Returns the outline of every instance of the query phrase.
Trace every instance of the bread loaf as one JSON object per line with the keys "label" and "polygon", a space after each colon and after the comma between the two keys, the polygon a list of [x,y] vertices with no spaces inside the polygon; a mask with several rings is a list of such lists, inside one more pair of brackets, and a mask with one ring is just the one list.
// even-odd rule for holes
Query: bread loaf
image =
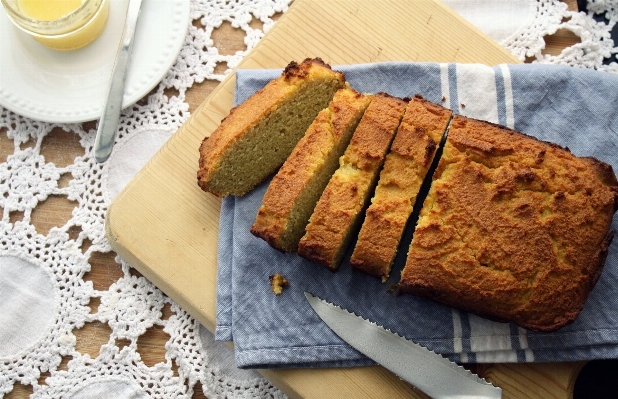
{"label": "bread loaf", "polygon": [[281,166],[320,110],[328,106],[335,92],[345,86],[345,79],[342,73],[334,71],[320,59],[307,59],[301,63],[291,62],[285,69],[280,77],[272,81],[241,104],[233,109],[209,138],[204,139],[200,148],[198,179],[198,185],[204,190],[220,197],[231,195],[243,195],[273,173]]}
{"label": "bread loaf", "polygon": [[618,184],[612,167],[593,158],[578,158],[565,149],[491,123],[455,116],[450,127],[447,141],[428,196],[425,201],[414,234],[400,283],[401,291],[435,300],[496,321],[512,321],[527,329],[538,331],[553,331],[574,321],[601,273],[613,234],[609,230],[614,212],[618,207]]}
{"label": "bread loaf", "polygon": [[350,262],[352,266],[366,273],[386,280],[389,275],[404,229],[412,211],[419,191],[450,119],[452,112],[417,95],[409,103],[390,150],[385,161],[374,196],[368,209]]}
{"label": "bread loaf", "polygon": [[332,175],[337,168],[339,158],[345,150],[359,122],[371,100],[372,96],[363,95],[350,88],[338,90],[329,106],[320,112],[271,182],[258,211],[251,233],[267,241],[272,247],[285,252],[296,252],[300,238],[304,235],[306,226],[317,201]]}
{"label": "bread loaf", "polygon": [[373,192],[381,166],[404,112],[406,105],[404,100],[382,93],[377,93],[367,109],[349,145],[340,161],[340,166],[329,181],[314,210],[306,229],[306,233],[299,243],[298,254],[314,262],[325,266],[332,270],[336,270],[344,256],[363,210]]}

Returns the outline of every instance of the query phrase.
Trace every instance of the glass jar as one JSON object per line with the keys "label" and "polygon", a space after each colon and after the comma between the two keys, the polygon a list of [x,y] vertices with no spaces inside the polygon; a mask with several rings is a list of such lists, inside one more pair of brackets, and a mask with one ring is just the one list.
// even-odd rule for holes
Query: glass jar
{"label": "glass jar", "polygon": [[[1,0],[8,16],[17,27],[29,34],[36,40],[48,47],[59,50],[72,50],[85,46],[94,40],[104,29],[109,13],[109,0],[73,0],[73,4],[70,0]],[[63,5],[67,13],[62,12]]]}

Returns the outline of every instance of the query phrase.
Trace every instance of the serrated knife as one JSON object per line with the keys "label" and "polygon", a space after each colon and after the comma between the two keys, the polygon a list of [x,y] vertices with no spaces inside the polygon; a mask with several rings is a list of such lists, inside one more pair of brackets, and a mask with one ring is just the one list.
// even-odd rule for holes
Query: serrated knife
{"label": "serrated knife", "polygon": [[305,292],[307,300],[319,317],[340,337],[357,350],[383,366],[425,393],[434,399],[477,398],[487,398],[498,399],[502,397],[502,390],[453,362],[426,348],[379,326],[338,306],[332,304],[309,293]]}

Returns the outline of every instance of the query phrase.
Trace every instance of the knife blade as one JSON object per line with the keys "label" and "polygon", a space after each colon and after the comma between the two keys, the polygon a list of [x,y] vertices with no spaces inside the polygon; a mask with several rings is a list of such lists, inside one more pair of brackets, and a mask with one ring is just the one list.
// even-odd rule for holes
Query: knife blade
{"label": "knife blade", "polygon": [[95,158],[98,163],[103,163],[109,158],[115,141],[122,105],[129,62],[133,46],[133,39],[141,7],[142,0],[130,0],[127,11],[124,29],[116,56],[105,102],[103,106],[103,112],[99,124],[95,140],[94,151]]}
{"label": "knife blade", "polygon": [[305,291],[308,302],[321,319],[340,337],[357,350],[383,366],[425,393],[433,398],[439,399],[472,398],[485,398],[498,399],[502,397],[502,390],[453,362],[426,348],[340,307],[332,304]]}

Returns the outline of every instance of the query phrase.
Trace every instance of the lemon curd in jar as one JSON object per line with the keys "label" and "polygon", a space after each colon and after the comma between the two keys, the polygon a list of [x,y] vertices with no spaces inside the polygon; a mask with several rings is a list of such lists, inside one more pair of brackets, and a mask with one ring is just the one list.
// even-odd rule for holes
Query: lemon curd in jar
{"label": "lemon curd in jar", "polygon": [[81,6],[82,2],[81,0],[17,0],[17,6],[20,12],[24,15],[33,19],[41,21],[50,21],[58,19],[71,13],[76,10]]}
{"label": "lemon curd in jar", "polygon": [[104,29],[109,13],[109,0],[2,0],[8,15],[17,26],[28,33],[36,40],[50,48],[61,50],[70,50],[82,47],[93,41]]}

